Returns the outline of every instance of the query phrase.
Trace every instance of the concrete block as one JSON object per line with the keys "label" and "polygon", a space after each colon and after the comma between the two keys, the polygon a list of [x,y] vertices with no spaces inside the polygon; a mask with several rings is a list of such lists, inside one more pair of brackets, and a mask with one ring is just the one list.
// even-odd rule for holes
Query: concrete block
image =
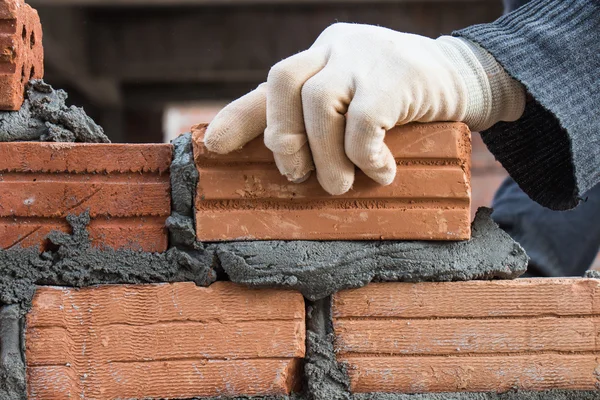
{"label": "concrete block", "polygon": [[355,393],[505,392],[511,390],[594,390],[599,386],[600,320],[600,279],[519,279],[512,281],[482,281],[414,284],[402,283],[373,284],[359,289],[344,291],[332,296],[332,312],[336,352],[339,361],[347,366],[351,389]]}
{"label": "concrete block", "polygon": [[226,282],[218,282],[207,288],[200,288],[191,283],[148,285],[115,285],[81,289],[42,287],[37,291],[31,312],[27,315],[26,352],[29,399],[93,398],[97,399],[120,398],[185,398],[219,396],[276,396],[289,394],[300,382],[300,365],[305,353],[305,333],[304,300],[299,293],[272,289],[254,290]]}
{"label": "concrete block", "polygon": [[292,184],[278,172],[271,153],[259,137],[239,151],[225,155],[212,154],[203,146],[203,136],[206,126],[201,124],[193,128],[195,161],[200,175],[196,200],[197,239],[202,241],[247,240],[393,240],[464,240],[470,238],[470,132],[463,123],[433,123],[396,127],[387,133],[386,142],[397,159],[398,171],[395,181],[390,186],[380,186],[358,170],[354,187],[347,194],[332,197],[320,187],[315,174],[303,184]]}
{"label": "concrete block", "polygon": [[19,142],[0,143],[0,248],[7,249],[16,246],[45,248],[44,238],[52,230],[69,231],[65,218],[69,214],[80,214],[88,209],[92,218],[88,230],[93,246],[162,252],[167,249],[168,240],[164,223],[170,212],[170,185],[168,173],[172,150],[170,145],[145,144],[141,145]]}
{"label": "concrete block", "polygon": [[44,74],[44,54],[42,44],[42,29],[38,13],[22,0],[1,0],[0,5],[0,110],[18,110],[23,102],[25,85],[32,79],[42,79]]}

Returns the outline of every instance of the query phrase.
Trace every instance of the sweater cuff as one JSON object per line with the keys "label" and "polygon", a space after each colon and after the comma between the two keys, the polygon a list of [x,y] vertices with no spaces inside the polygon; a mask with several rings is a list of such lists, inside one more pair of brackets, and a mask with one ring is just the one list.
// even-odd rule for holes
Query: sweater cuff
{"label": "sweater cuff", "polygon": [[557,210],[572,209],[584,194],[600,181],[598,171],[600,148],[597,133],[600,126],[600,115],[597,111],[597,95],[600,91],[600,84],[594,64],[599,62],[600,47],[597,28],[600,21],[600,2],[593,0],[534,0],[491,23],[472,26],[452,34],[478,44],[493,56],[509,75],[523,84],[535,101],[527,104],[524,116],[512,123],[499,123],[483,134],[489,149],[503,165],[525,193],[543,206]]}

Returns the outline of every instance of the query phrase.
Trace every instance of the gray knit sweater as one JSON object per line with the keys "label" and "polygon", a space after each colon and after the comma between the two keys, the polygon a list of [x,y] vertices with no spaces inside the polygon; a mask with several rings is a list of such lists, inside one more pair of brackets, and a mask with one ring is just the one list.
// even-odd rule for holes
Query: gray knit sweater
{"label": "gray knit sweater", "polygon": [[[600,0],[534,0],[492,23],[473,26],[453,33],[479,44],[494,56],[510,75],[524,84],[532,98],[527,104],[524,114],[517,122],[499,123],[481,134],[484,142],[526,194],[541,205],[552,209],[563,210],[575,207],[588,190],[600,182]],[[504,0],[510,3],[523,3],[523,0]]]}

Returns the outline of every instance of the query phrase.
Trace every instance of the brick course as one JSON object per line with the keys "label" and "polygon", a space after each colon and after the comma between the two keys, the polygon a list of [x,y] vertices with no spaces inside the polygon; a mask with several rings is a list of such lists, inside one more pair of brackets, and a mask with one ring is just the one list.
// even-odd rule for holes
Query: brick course
{"label": "brick course", "polygon": [[333,296],[333,319],[338,360],[348,365],[352,392],[371,392],[423,393],[430,392],[501,392],[511,390],[547,390],[558,389],[595,390],[600,382],[598,377],[600,349],[597,339],[600,333],[600,281],[592,279],[521,279],[513,281],[480,281],[445,283],[398,283],[372,284],[360,289],[344,291]]}
{"label": "brick course", "polygon": [[44,72],[42,38],[42,29],[38,13],[22,0],[2,0],[0,4],[0,110],[18,110],[23,103],[25,86],[30,79],[43,79]]}
{"label": "brick course", "polygon": [[279,174],[271,154],[259,137],[237,152],[221,155],[208,152],[202,143],[205,125],[193,127],[195,160],[200,174],[196,204],[197,238],[203,241],[262,239],[338,239],[459,240],[468,239],[470,234],[470,134],[467,127],[460,123],[433,123],[397,127],[387,133],[386,142],[397,159],[398,171],[395,181],[389,186],[379,186],[358,170],[353,190],[341,196],[331,196],[320,187],[314,173],[306,183],[292,184]]}
{"label": "brick course", "polygon": [[191,283],[148,285],[109,285],[83,289],[42,287],[37,291],[31,312],[27,315],[26,346],[29,399],[59,399],[78,398],[101,399],[124,398],[181,398],[248,395],[253,396],[290,394],[300,380],[300,365],[305,353],[304,301],[299,293],[277,290],[254,290],[226,282],[218,282],[207,288],[200,288]]}
{"label": "brick course", "polygon": [[89,209],[92,220],[88,228],[93,245],[149,251],[166,251],[168,242],[164,223],[170,212],[170,185],[168,172],[171,161],[171,145],[149,144],[140,145],[16,142],[0,143],[0,248],[6,249],[16,246],[45,248],[44,238],[52,230],[68,231],[69,227],[64,218],[69,214],[79,214]]}

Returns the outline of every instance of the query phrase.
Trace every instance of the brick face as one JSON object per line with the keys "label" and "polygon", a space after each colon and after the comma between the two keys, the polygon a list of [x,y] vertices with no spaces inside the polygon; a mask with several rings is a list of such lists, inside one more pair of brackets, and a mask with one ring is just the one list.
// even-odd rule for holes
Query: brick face
{"label": "brick face", "polygon": [[289,394],[300,379],[300,361],[305,351],[304,301],[299,293],[275,290],[253,290],[226,282],[218,282],[207,288],[196,287],[193,283],[183,283],[152,285],[112,285],[81,289],[43,287],[37,291],[31,312],[27,315],[26,346],[29,399],[103,398],[181,398],[248,395],[253,396]]}
{"label": "brick face", "polygon": [[459,123],[437,123],[398,127],[388,133],[386,141],[396,158],[398,166],[397,178],[390,186],[381,187],[358,171],[353,189],[349,193],[339,196],[330,196],[319,186],[315,174],[306,182],[299,184],[290,183],[277,172],[272,155],[259,138],[251,142],[241,151],[225,155],[219,155],[208,152],[202,142],[205,126],[200,124],[193,129],[195,158],[200,174],[196,207],[197,236],[199,240],[208,241],[256,239],[342,239],[461,240],[470,238],[470,135],[467,127]]}
{"label": "brick face", "polygon": [[79,214],[89,209],[92,220],[88,228],[93,245],[149,251],[165,251],[168,243],[164,222],[170,211],[170,186],[168,170],[171,162],[171,145],[65,144],[22,142],[0,143],[0,248],[6,249],[15,246],[45,248],[44,238],[52,230],[68,231],[69,227],[64,218],[69,214]]}
{"label": "brick face", "polygon": [[38,13],[22,0],[2,0],[0,6],[0,110],[18,110],[22,105],[25,86],[30,79],[43,79],[44,72],[42,38],[42,29]]}
{"label": "brick face", "polygon": [[591,279],[521,279],[513,281],[482,281],[443,283],[399,283],[373,284],[360,289],[341,292],[333,296],[333,312],[336,350],[340,361],[348,364],[352,392],[396,392],[400,393],[472,391],[501,392],[514,389],[527,390],[568,389],[595,390],[599,383],[598,376],[600,347],[596,340],[600,333],[600,281]]}

